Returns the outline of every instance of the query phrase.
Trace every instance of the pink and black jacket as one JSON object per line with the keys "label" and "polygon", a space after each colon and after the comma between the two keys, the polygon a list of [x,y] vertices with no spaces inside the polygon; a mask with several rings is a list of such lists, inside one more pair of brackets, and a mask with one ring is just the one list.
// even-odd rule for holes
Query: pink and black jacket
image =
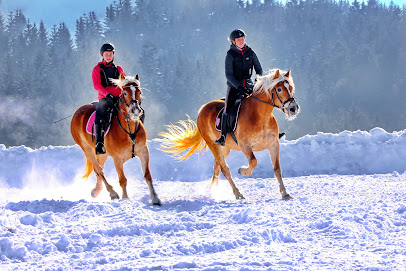
{"label": "pink and black jacket", "polygon": [[120,66],[116,66],[113,62],[107,63],[104,61],[98,63],[94,68],[92,74],[92,78],[94,87],[98,92],[98,98],[99,100],[106,97],[106,95],[110,93],[114,96],[120,95],[121,89],[110,82],[109,78],[118,79],[121,72],[125,77],[125,74],[123,70]]}

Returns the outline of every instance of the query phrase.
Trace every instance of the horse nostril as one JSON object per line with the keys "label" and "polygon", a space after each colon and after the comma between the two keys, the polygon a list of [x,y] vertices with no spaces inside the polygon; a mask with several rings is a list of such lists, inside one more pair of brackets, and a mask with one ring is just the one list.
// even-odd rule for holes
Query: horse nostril
{"label": "horse nostril", "polygon": [[291,113],[295,113],[296,111],[296,107],[291,107],[290,110]]}

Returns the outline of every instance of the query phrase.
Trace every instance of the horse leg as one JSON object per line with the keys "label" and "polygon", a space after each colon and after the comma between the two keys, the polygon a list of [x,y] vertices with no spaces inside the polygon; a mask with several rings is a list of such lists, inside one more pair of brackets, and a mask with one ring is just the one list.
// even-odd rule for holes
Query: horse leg
{"label": "horse leg", "polygon": [[124,173],[123,164],[124,164],[122,160],[120,159],[114,159],[115,168],[119,178],[119,183],[122,189],[122,199],[127,199],[128,197],[127,191],[126,188],[127,184],[127,180]]}
{"label": "horse leg", "polygon": [[141,166],[144,173],[144,177],[149,189],[150,193],[150,197],[153,205],[161,205],[161,202],[156,193],[153,186],[152,181],[152,177],[150,172],[149,163],[149,151],[147,146],[146,146],[140,151],[136,153],[138,153],[137,157],[138,156],[141,162]]}
{"label": "horse leg", "polygon": [[[104,163],[107,159],[107,154],[99,155],[97,159],[94,153],[94,149],[90,148],[85,153],[87,158],[94,168],[94,171],[98,180],[100,183],[99,179],[105,183],[106,188],[109,193],[112,200],[119,199],[119,198],[118,194],[114,191],[113,187],[108,183],[104,175],[103,171],[103,167],[100,165],[99,160],[102,161],[104,160],[103,164],[104,166]],[[100,185],[96,184],[96,188],[91,192],[95,191],[97,191],[97,189],[101,190]]]}
{"label": "horse leg", "polygon": [[232,179],[231,173],[229,168],[225,160],[225,156],[221,148],[225,148],[213,144],[212,145],[208,145],[212,152],[215,158],[215,163],[220,165],[221,171],[226,178],[229,182],[230,186],[231,186],[236,199],[244,199],[243,195],[239,192],[239,190]]}
{"label": "horse leg", "polygon": [[[102,178],[98,175],[96,173],[96,185],[94,189],[92,189],[91,194],[93,198],[95,198],[99,195],[102,190],[103,186],[102,184],[103,182]],[[104,168],[104,165],[106,161],[108,156],[106,155],[100,155],[97,160],[103,171]]]}
{"label": "horse leg", "polygon": [[[216,159],[215,158],[214,167],[214,172],[212,178],[210,187],[214,186],[212,185],[218,186],[219,175],[220,173],[221,167],[219,163],[218,164]],[[226,148],[223,152],[225,159],[226,159],[230,152],[230,149],[228,148]]]}
{"label": "horse leg", "polygon": [[253,170],[257,165],[257,160],[252,150],[251,146],[245,145],[240,144],[241,151],[242,151],[247,158],[249,163],[249,166],[243,166],[239,168],[238,173],[244,176],[251,176]]}
{"label": "horse leg", "polygon": [[292,198],[287,192],[282,180],[282,172],[280,166],[279,156],[280,152],[280,147],[278,139],[274,144],[270,146],[269,150],[271,158],[271,161],[274,167],[274,172],[277,179],[279,183],[279,189],[283,200],[288,200]]}

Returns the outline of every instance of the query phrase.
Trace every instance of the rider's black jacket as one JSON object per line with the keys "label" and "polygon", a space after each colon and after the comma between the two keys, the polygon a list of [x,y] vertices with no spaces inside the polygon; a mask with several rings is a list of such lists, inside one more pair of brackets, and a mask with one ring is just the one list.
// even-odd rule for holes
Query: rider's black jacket
{"label": "rider's black jacket", "polygon": [[233,43],[229,49],[226,56],[225,63],[225,72],[227,80],[227,85],[233,88],[237,88],[241,86],[245,87],[249,79],[249,82],[253,72],[254,67],[256,74],[260,75],[264,74],[262,68],[258,58],[254,51],[247,45],[240,51]]}

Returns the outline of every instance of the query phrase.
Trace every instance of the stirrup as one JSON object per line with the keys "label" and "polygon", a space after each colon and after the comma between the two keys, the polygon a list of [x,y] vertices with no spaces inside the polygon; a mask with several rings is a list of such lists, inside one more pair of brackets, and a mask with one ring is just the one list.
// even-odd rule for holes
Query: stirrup
{"label": "stirrup", "polygon": [[226,139],[225,135],[220,135],[219,139],[216,140],[215,143],[216,144],[223,146],[225,145],[225,141]]}
{"label": "stirrup", "polygon": [[96,155],[101,155],[106,153],[106,150],[103,143],[102,142],[98,142],[97,144],[96,142],[95,151]]}

